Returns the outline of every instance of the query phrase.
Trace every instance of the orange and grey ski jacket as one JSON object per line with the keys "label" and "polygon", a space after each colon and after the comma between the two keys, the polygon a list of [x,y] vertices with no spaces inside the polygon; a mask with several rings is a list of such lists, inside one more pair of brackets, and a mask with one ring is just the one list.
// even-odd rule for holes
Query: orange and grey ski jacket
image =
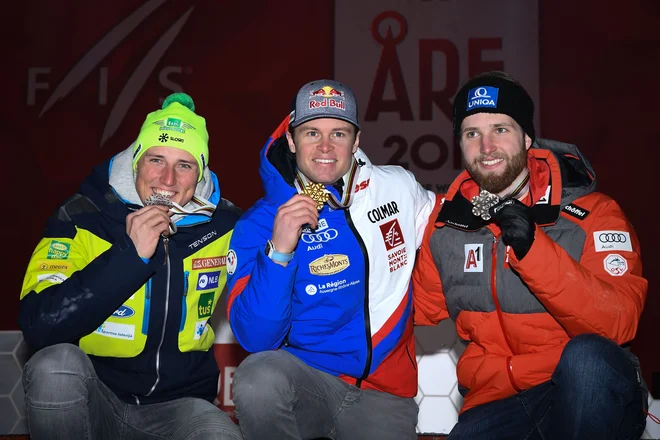
{"label": "orange and grey ski jacket", "polygon": [[592,168],[575,146],[547,140],[537,140],[528,155],[532,209],[536,224],[535,239],[527,255],[521,260],[502,242],[500,229],[492,222],[486,223],[471,213],[471,198],[479,192],[478,186],[465,170],[452,184],[442,203],[437,203],[428,224],[413,275],[415,325],[433,325],[448,317],[454,321],[458,335],[467,345],[457,365],[457,377],[464,400],[463,411],[488,402],[505,398],[550,379],[566,343],[574,336],[585,333],[599,334],[621,345],[634,339],[647,291],[647,281],[643,278],[639,243],[633,228],[616,202],[604,194],[595,192],[596,178]]}

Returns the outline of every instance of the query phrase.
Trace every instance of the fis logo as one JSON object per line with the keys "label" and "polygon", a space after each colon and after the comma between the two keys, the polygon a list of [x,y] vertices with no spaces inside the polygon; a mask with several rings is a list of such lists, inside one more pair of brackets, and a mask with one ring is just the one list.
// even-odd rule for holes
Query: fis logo
{"label": "fis logo", "polygon": [[[57,103],[69,95],[97,69],[101,78],[99,85],[99,105],[105,105],[107,100],[109,68],[101,66],[112,51],[121,45],[138,27],[143,26],[162,7],[166,0],[150,0],[145,2],[104,36],[82,56],[55,88],[40,112],[40,118]],[[117,131],[147,79],[151,76],[163,57],[183,28],[194,9],[194,5],[179,16],[159,38],[136,67],[120,92],[111,110],[105,125],[100,142],[101,147]],[[37,76],[50,73],[50,68],[30,68],[28,75],[28,105],[35,105],[37,89],[49,89],[50,83],[38,81]],[[162,86],[173,91],[180,91],[182,87],[168,78],[171,73],[181,73],[186,71],[180,66],[167,66],[158,72],[159,81]]]}

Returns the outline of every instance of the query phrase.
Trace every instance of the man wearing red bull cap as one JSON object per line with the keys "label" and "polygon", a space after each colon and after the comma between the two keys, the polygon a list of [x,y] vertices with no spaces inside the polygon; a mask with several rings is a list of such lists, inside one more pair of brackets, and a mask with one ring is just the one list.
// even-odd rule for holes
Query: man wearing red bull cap
{"label": "man wearing red bull cap", "polygon": [[320,80],[305,84],[297,93],[292,112],[275,131],[261,152],[261,174],[266,194],[238,222],[230,244],[228,268],[229,304],[228,314],[233,332],[242,346],[252,354],[238,368],[234,375],[233,398],[244,439],[313,439],[416,440],[417,406],[413,398],[417,392],[417,375],[413,332],[410,276],[424,227],[435,202],[435,196],[421,187],[410,172],[398,166],[374,166],[358,147],[360,138],[357,102],[350,88],[336,81]]}
{"label": "man wearing red bull cap", "polygon": [[456,95],[453,106],[455,135],[459,140],[466,168],[451,185],[442,204],[437,205],[430,217],[413,276],[416,324],[432,325],[449,316],[455,323],[458,335],[468,345],[458,362],[457,377],[464,403],[457,424],[448,436],[450,440],[510,439],[639,439],[645,427],[647,396],[637,358],[626,347],[634,337],[647,292],[647,282],[642,276],[640,248],[634,229],[615,200],[595,190],[596,176],[590,164],[574,145],[536,138],[533,121],[534,107],[532,99],[519,83],[503,72],[489,72],[470,79]]}

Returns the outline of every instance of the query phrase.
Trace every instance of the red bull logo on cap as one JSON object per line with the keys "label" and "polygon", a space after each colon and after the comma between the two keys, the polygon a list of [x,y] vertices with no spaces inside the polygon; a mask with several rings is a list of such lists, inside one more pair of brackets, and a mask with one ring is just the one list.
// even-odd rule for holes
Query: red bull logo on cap
{"label": "red bull logo on cap", "polygon": [[311,96],[320,96],[326,98],[340,97],[343,98],[344,96],[343,92],[339,91],[334,88],[330,86],[325,86],[317,90],[310,93]]}
{"label": "red bull logo on cap", "polygon": [[330,86],[325,86],[309,93],[310,94],[309,109],[325,108],[330,107],[345,110],[344,93]]}

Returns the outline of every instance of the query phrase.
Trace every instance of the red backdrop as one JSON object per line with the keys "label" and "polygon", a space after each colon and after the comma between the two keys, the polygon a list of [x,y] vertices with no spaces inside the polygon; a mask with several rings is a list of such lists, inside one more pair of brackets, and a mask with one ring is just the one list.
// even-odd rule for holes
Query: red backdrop
{"label": "red backdrop", "polygon": [[[0,312],[0,331],[17,329],[18,298],[25,266],[48,216],[63,199],[73,194],[90,167],[130,145],[147,112],[157,109],[160,100],[177,88],[192,94],[199,113],[207,118],[210,133],[211,167],[219,176],[224,196],[246,210],[262,193],[258,173],[258,150],[287,111],[296,89],[308,80],[333,76],[333,1],[245,2],[178,1],[58,2],[38,0],[27,3],[13,3],[0,31],[5,43],[5,67],[0,73],[6,86],[2,117],[5,122],[3,182],[5,210],[0,231],[7,255],[3,263],[5,303]],[[657,244],[654,215],[648,213],[655,203],[651,178],[657,169],[658,118],[658,74],[660,51],[657,23],[660,16],[660,4],[651,0],[619,3],[605,7],[598,1],[539,0],[541,136],[576,143],[594,165],[600,181],[600,190],[613,196],[623,207],[637,231],[642,244],[645,275],[650,282],[649,295],[633,350],[640,356],[646,379],[660,370],[660,361],[654,338],[660,316]]]}

